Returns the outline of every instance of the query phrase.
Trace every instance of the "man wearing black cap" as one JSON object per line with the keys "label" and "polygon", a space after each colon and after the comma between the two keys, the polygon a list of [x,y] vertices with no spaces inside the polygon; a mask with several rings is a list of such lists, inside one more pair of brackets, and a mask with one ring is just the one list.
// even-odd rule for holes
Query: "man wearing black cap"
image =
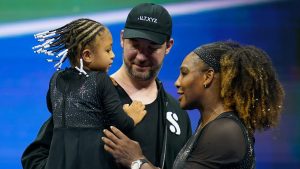
{"label": "man wearing black cap", "polygon": [[128,39],[139,38],[146,39],[161,45],[165,42],[169,42],[170,41],[173,45],[173,40],[169,41],[172,34],[172,21],[171,17],[166,9],[161,6],[154,4],[148,3],[144,3],[146,4],[141,4],[133,8],[130,12],[127,18],[125,25],[124,31],[123,38]]}
{"label": "man wearing black cap", "polygon": [[[165,91],[160,81],[157,80],[157,75],[161,68],[165,55],[169,53],[173,45],[174,41],[171,37],[172,33],[172,21],[171,17],[166,9],[159,5],[148,3],[144,3],[133,8],[128,15],[124,30],[121,31],[121,45],[123,49],[123,64],[117,72],[112,75],[116,83],[116,88],[123,103],[130,103],[134,100],[142,101],[146,106],[147,114],[141,123],[134,128],[131,132],[127,134],[130,138],[138,142],[142,146],[143,153],[150,162],[162,168],[172,168],[173,162],[176,156],[191,135],[191,128],[189,118],[186,112],[181,109],[176,100]],[[141,159],[132,164],[144,162]]]}
{"label": "man wearing black cap", "polygon": [[[165,55],[169,53],[172,47],[174,42],[171,37],[172,33],[172,21],[171,17],[166,9],[159,5],[148,3],[144,3],[133,8],[130,12],[126,21],[124,30],[121,31],[121,45],[123,49],[123,64],[117,72],[111,76],[115,82],[117,90],[121,99],[124,104],[130,103],[134,100],[142,101],[146,106],[147,114],[141,123],[128,134],[129,137],[139,142],[143,150],[145,157],[153,164],[162,168],[171,169],[176,156],[185,143],[191,135],[191,127],[189,118],[186,112],[181,109],[176,100],[165,91],[160,81],[158,81],[157,76],[162,65]],[[22,156],[22,164],[24,169],[44,169],[46,165],[53,132],[53,122],[51,117],[43,125],[35,141],[28,146]],[[113,165],[114,161],[107,153],[108,160],[102,163],[107,163],[112,164],[110,168],[117,168]],[[133,162],[133,168],[138,164],[142,164],[146,160],[140,159]]]}

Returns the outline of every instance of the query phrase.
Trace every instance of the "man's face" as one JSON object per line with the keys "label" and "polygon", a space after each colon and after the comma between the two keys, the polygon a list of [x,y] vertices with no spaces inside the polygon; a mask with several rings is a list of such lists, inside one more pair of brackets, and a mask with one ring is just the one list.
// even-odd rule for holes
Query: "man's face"
{"label": "man's face", "polygon": [[171,40],[171,42],[166,43],[166,42],[161,45],[155,43],[151,41],[144,39],[137,38],[135,39],[123,39],[121,35],[121,45],[123,48],[123,58],[125,66],[129,74],[133,77],[139,80],[148,80],[152,79],[156,77],[162,65],[163,60],[166,54],[168,54],[173,44],[173,40]]}

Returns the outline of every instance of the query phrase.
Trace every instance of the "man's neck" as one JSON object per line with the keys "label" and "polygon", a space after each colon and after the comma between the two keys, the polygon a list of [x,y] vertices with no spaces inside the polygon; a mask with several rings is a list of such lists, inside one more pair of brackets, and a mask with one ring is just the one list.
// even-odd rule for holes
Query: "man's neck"
{"label": "man's neck", "polygon": [[125,67],[122,66],[119,70],[112,75],[111,76],[126,92],[132,100],[135,100],[142,101],[143,104],[149,104],[153,102],[156,99],[158,91],[158,88],[155,81],[155,78],[145,81],[137,79],[136,79],[130,75],[128,73]]}

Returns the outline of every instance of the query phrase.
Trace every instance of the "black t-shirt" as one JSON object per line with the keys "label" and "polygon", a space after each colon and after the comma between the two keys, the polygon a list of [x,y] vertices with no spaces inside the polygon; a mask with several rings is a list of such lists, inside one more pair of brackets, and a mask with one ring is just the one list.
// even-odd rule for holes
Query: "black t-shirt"
{"label": "black t-shirt", "polygon": [[155,164],[157,165],[158,160],[154,157],[159,157],[161,156],[154,154],[156,153],[158,140],[157,141],[158,112],[158,105],[157,98],[153,103],[146,105],[147,114],[146,115],[141,123],[140,123],[131,130],[128,134],[129,137],[133,138],[140,143],[144,154],[147,158],[147,159],[151,161]]}
{"label": "black t-shirt", "polygon": [[[158,132],[158,121],[159,116],[158,105],[158,99],[156,98],[153,102],[145,106],[146,111],[147,109],[147,113],[142,121],[133,128],[127,135],[129,137],[136,141],[141,145],[143,153],[150,162],[156,165],[158,165],[158,158],[161,156],[155,153],[157,153],[157,148],[158,140],[157,136]],[[126,104],[126,103],[130,104],[132,101],[126,92],[118,85],[116,88],[123,103]]]}

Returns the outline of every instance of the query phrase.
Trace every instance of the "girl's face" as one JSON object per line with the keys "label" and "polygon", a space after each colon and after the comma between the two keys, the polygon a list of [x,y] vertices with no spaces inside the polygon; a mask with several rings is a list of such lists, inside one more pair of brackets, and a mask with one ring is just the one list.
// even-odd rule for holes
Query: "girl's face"
{"label": "girl's face", "polygon": [[111,66],[113,62],[113,60],[115,56],[112,50],[112,43],[113,43],[111,34],[108,29],[105,29],[99,36],[98,34],[93,44],[93,50],[91,50],[92,60],[92,62],[86,66],[92,70],[105,71],[106,73]]}
{"label": "girl's face", "polygon": [[199,107],[201,100],[204,88],[203,86],[205,73],[205,66],[204,64],[195,53],[191,52],[191,53],[187,55],[183,61],[181,66],[180,69],[180,74],[178,78],[175,83],[175,85],[178,89],[177,93],[180,95],[178,100],[179,100],[181,108],[191,110],[189,109],[194,109]]}

